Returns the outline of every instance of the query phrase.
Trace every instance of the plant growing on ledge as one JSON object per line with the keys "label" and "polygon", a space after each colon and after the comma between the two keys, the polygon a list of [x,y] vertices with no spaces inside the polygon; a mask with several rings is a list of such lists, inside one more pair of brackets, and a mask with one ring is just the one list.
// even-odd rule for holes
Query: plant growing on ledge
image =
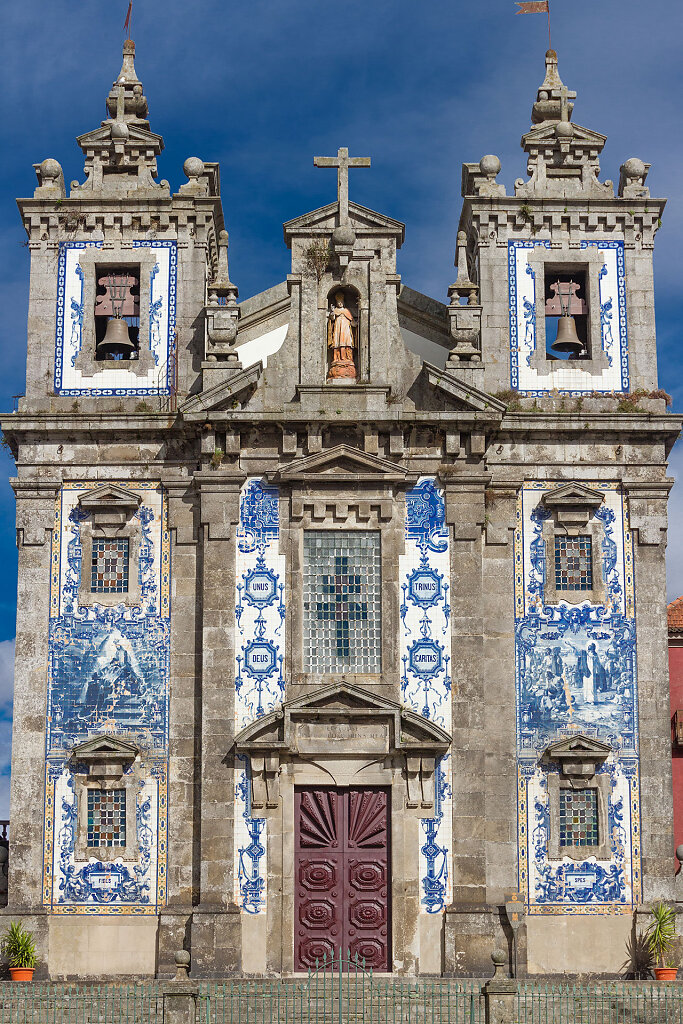
{"label": "plant growing on ledge", "polygon": [[224,454],[223,449],[216,447],[211,458],[211,466],[214,468],[219,468],[223,462]]}
{"label": "plant growing on ledge", "polygon": [[653,905],[651,912],[653,920],[648,929],[647,936],[649,948],[654,960],[655,965],[654,969],[657,980],[674,980],[678,969],[669,962],[665,962],[665,955],[671,952],[675,941],[675,915],[673,909],[662,902]]}
{"label": "plant growing on ledge", "polygon": [[305,251],[306,264],[308,269],[314,271],[318,280],[320,280],[329,263],[331,252],[329,244],[327,240],[318,240],[313,242]]}
{"label": "plant growing on ledge", "polygon": [[34,970],[38,961],[33,934],[25,929],[20,922],[11,922],[3,936],[0,948],[2,955],[8,964],[12,981],[28,981],[32,980]]}

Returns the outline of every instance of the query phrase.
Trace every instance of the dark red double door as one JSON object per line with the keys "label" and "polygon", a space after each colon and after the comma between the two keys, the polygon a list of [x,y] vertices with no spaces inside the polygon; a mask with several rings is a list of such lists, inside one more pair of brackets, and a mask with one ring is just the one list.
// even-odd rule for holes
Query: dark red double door
{"label": "dark red double door", "polygon": [[365,960],[366,966],[381,971],[391,971],[390,918],[390,843],[389,792],[383,788],[299,788],[295,792],[295,970],[315,968],[316,959],[349,951]]}

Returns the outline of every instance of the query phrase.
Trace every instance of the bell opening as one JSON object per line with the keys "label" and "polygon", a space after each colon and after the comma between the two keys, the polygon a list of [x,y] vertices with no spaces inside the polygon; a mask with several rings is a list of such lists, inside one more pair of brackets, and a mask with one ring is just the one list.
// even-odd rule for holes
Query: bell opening
{"label": "bell opening", "polygon": [[96,267],[95,331],[95,360],[127,361],[138,358],[139,332],[140,266],[136,265],[100,266]]}
{"label": "bell opening", "polygon": [[589,348],[589,335],[586,278],[586,269],[579,267],[558,267],[546,266],[544,275],[545,283],[545,314],[546,356],[548,360],[590,359]]}

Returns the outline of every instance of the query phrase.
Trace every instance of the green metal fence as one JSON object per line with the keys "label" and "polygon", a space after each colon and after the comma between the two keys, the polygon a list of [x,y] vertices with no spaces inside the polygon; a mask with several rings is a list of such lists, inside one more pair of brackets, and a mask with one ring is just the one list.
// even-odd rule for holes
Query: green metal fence
{"label": "green metal fence", "polygon": [[22,983],[0,982],[0,1024],[163,1024],[163,996],[160,986],[153,983],[96,985],[90,984],[76,985],[52,983]]}
{"label": "green metal fence", "polygon": [[516,999],[517,1009],[515,1021],[521,1024],[683,1024],[683,990],[679,984],[646,983],[629,982],[598,985],[562,984],[537,984],[520,982]]}
{"label": "green metal fence", "polygon": [[480,983],[460,983],[423,980],[419,981],[371,979],[346,974],[342,976],[289,981],[201,984],[199,995],[199,1024],[338,1024],[485,1024],[485,1009]]}

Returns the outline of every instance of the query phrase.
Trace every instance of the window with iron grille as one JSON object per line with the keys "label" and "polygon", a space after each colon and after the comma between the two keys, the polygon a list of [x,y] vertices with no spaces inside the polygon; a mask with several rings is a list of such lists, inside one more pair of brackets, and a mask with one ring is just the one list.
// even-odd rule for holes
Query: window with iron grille
{"label": "window with iron grille", "polygon": [[318,673],[344,671],[375,674],[381,670],[381,546],[379,533],[375,531],[306,531],[304,535],[304,569],[303,592],[304,614],[304,671]]}
{"label": "window with iron grille", "polygon": [[598,793],[596,788],[575,789],[560,788],[560,824],[559,829],[560,847],[578,846],[593,847],[599,845],[598,810]]}
{"label": "window with iron grille", "polygon": [[124,847],[126,843],[126,789],[103,790],[99,789],[87,789],[87,810],[88,814],[87,831],[87,847]]}
{"label": "window with iron grille", "polygon": [[129,538],[110,539],[100,538],[93,538],[92,545],[91,584],[91,592],[104,594],[128,592],[129,572]]}
{"label": "window with iron grille", "polygon": [[593,589],[592,556],[592,537],[587,535],[573,537],[565,536],[555,536],[555,584],[556,590],[573,590],[585,591]]}

